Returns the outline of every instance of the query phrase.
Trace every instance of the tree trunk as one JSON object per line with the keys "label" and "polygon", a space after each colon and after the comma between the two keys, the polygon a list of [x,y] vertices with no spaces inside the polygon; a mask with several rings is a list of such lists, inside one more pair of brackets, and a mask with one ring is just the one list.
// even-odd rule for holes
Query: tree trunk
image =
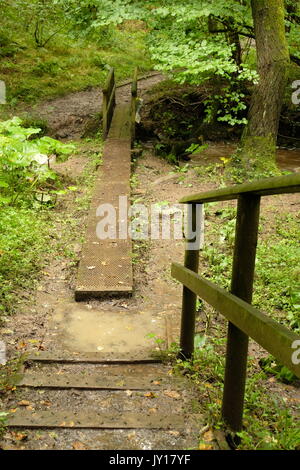
{"label": "tree trunk", "polygon": [[252,97],[248,118],[248,124],[243,135],[241,144],[242,158],[247,160],[247,166],[253,166],[257,168],[266,169],[268,164],[275,166],[275,159],[276,145],[280,115],[287,78],[288,66],[290,61],[288,46],[285,34],[284,7],[284,0],[251,0],[251,4],[254,23],[257,53],[258,69],[260,79]]}

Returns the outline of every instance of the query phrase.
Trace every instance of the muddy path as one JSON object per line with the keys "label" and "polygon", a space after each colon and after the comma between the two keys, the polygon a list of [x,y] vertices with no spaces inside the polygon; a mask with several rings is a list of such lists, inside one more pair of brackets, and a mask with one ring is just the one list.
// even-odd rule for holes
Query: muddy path
{"label": "muddy path", "polygon": [[[11,356],[31,350],[50,352],[67,351],[79,353],[92,352],[138,353],[162,348],[172,340],[178,338],[182,289],[170,276],[170,262],[182,262],[184,254],[184,240],[148,240],[135,243],[134,272],[134,295],[130,298],[95,300],[77,303],[73,298],[77,268],[76,262],[61,253],[51,257],[41,274],[37,287],[31,298],[21,297],[17,314],[6,323],[8,333],[5,337]],[[178,413],[184,415],[199,411],[204,398],[186,383],[183,390],[178,391],[171,382],[167,389],[158,392],[125,390],[119,391],[46,390],[20,389],[10,397],[6,405],[7,409],[17,410],[25,407],[30,412],[50,410],[57,414],[61,408],[82,411],[87,406],[94,412],[114,413],[121,417],[128,412],[153,415]],[[44,430],[7,431],[1,447],[8,449],[75,449],[79,450],[98,449],[178,449],[197,448],[199,435],[207,420],[203,416],[196,427],[189,424],[184,432],[176,430],[157,431],[153,430],[80,430],[74,429]],[[132,202],[140,202],[149,207],[153,204],[176,204],[180,198],[192,193],[213,189],[217,185],[211,178],[209,182],[195,173],[195,167],[204,163],[203,155],[195,158],[184,171],[176,170],[163,159],[156,156],[151,143],[146,143],[133,168]],[[73,94],[39,106],[35,111],[47,118],[55,137],[77,139],[81,137],[86,121],[101,108],[101,89]],[[81,178],[86,168],[87,160],[83,152],[73,156],[59,167],[61,173],[70,174],[79,188],[77,193],[62,197],[57,208],[57,219],[56,224],[57,236],[63,239],[65,230],[71,231],[68,243],[79,261],[88,207],[78,208],[78,197],[86,195],[87,188],[81,186]],[[161,365],[125,367],[113,366],[60,366],[55,364],[44,366],[31,365],[28,370],[46,375],[83,374],[119,376],[126,378],[151,376],[156,383],[170,374],[170,367]],[[286,195],[273,199],[265,197],[262,210],[267,214],[284,209],[294,211],[299,210],[299,198],[295,195]],[[266,385],[276,393],[283,394],[290,405],[300,398],[298,389],[273,382]],[[206,165],[219,160],[226,149],[210,145]],[[142,97],[148,88],[161,81],[162,76],[156,76],[143,81],[140,88]],[[118,89],[118,101],[129,99],[130,84]],[[251,341],[250,353],[259,359],[265,353]],[[197,323],[197,331],[203,331],[204,319],[200,317]],[[225,321],[215,314],[215,321],[226,329]],[[62,221],[71,215],[74,225],[65,225]],[[218,448],[217,444],[211,444],[212,448]],[[221,206],[234,204],[224,202]],[[208,219],[207,224],[214,222]]]}
{"label": "muddy path", "polygon": [[[21,296],[17,315],[12,319],[8,318],[5,330],[12,332],[6,335],[9,352],[40,348],[47,350],[100,351],[136,351],[157,347],[155,339],[159,338],[166,341],[169,318],[176,335],[179,323],[181,303],[181,289],[170,277],[170,266],[172,261],[182,262],[184,254],[184,240],[148,240],[135,243],[134,264],[134,295],[130,298],[119,299],[113,298],[101,301],[75,302],[74,291],[77,268],[77,263],[62,255],[53,257],[44,268],[32,299],[25,293]],[[205,191],[214,187],[214,183],[200,179],[194,171],[196,167],[220,163],[220,158],[228,156],[234,149],[233,145],[224,143],[210,144],[208,149],[199,155],[195,155],[184,172],[177,171],[165,160],[154,155],[153,143],[144,143],[142,155],[137,159],[133,172],[132,202],[141,202],[150,208],[152,204],[176,204],[180,198],[194,192]],[[78,205],[79,197],[86,197],[87,188],[82,186],[82,174],[86,171],[87,159],[83,148],[81,153],[74,155],[65,162],[57,165],[56,170],[65,175],[71,175],[73,184],[78,185],[78,191],[60,199],[58,207],[54,209],[57,237],[63,239],[66,231],[71,232],[67,242],[77,261],[80,259],[81,245],[88,208],[81,209]],[[73,94],[47,103],[41,103],[37,109],[51,124],[53,133],[63,131],[67,137],[80,136],[82,129],[81,119],[88,119],[101,105],[101,90],[96,89]],[[282,168],[288,169],[300,167],[300,157],[296,151],[285,151],[280,155]],[[286,195],[272,200],[280,212],[284,204],[291,211],[298,210],[298,195]],[[146,100],[147,90],[164,78],[160,75],[155,75],[139,82],[140,96]],[[118,101],[129,99],[131,84],[118,87]],[[65,225],[63,220],[69,218],[70,224]],[[73,116],[70,124],[69,117]]]}
{"label": "muddy path", "polygon": [[[158,348],[155,337],[166,341],[166,318],[170,318],[175,338],[178,333],[181,304],[181,287],[170,278],[170,265],[172,261],[183,262],[184,244],[182,240],[149,240],[137,245],[138,260],[134,267],[135,292],[131,298],[75,303],[74,298],[74,284],[76,270],[68,260],[54,259],[45,270],[36,292],[34,301],[23,305],[13,320],[14,337],[10,337],[12,351],[23,351],[42,348],[43,352],[64,350],[84,352],[104,352],[114,351],[119,353],[148,351]],[[116,415],[120,417],[132,412],[152,416],[178,413],[182,415],[190,415],[201,410],[201,404],[206,398],[184,381],[184,391],[177,389],[171,381],[167,389],[159,391],[145,390],[95,391],[89,390],[19,389],[10,397],[7,407],[13,410],[27,409],[31,413],[49,412],[60,413],[61,409],[81,411],[88,407],[96,413],[102,412]],[[74,449],[82,450],[97,449],[195,449],[202,429],[207,429],[207,422],[204,416],[198,419],[197,426],[189,424],[184,432],[176,429],[165,430],[127,429],[112,430],[54,429],[24,429],[7,432],[2,446],[6,449]],[[198,177],[192,167],[183,175],[174,171],[168,163],[154,155],[151,148],[144,148],[143,154],[138,160],[135,168],[136,184],[132,192],[132,201],[140,200],[148,206],[155,203],[176,203],[179,198],[191,192],[191,188],[198,191],[215,188],[215,182],[206,183]],[[161,365],[105,366],[48,364],[39,366],[31,365],[27,370],[31,373],[62,377],[66,374],[88,375],[116,376],[125,381],[129,377],[150,377],[156,382],[170,375],[170,367]],[[299,198],[294,195],[284,195],[275,199],[265,197],[262,209],[264,216],[287,207],[292,211],[299,211]],[[290,407],[297,409],[300,389],[271,380],[265,383],[269,392],[283,396]],[[266,353],[251,340],[249,353],[258,359]],[[226,330],[225,321],[215,313],[213,324],[221,325]],[[203,331],[206,319],[200,316],[197,322],[197,331]],[[208,443],[209,448],[219,449],[219,444],[216,440]],[[81,156],[71,158],[79,167]],[[222,207],[232,206],[232,202],[220,203]],[[210,217],[206,223],[214,223]],[[155,336],[147,339],[148,334]]]}
{"label": "muddy path", "polygon": [[[102,103],[102,90],[100,87],[69,94],[63,97],[40,103],[29,109],[27,108],[23,110],[40,119],[45,119],[48,125],[49,133],[55,138],[59,139],[76,140],[81,138],[85,133],[89,122],[98,122],[100,127],[100,118]],[[140,93],[150,88],[157,83],[162,81],[163,77],[160,73],[152,72],[139,79],[138,84]],[[118,85],[116,94],[119,101],[126,101],[130,94],[131,82],[127,81]]]}

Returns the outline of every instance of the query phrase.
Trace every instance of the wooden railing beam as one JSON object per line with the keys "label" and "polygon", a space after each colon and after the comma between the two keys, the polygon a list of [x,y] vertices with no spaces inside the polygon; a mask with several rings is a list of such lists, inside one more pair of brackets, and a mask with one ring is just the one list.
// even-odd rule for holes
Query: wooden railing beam
{"label": "wooden railing beam", "polygon": [[284,365],[292,371],[296,376],[300,378],[300,365],[297,360],[293,362],[293,355],[295,352],[292,345],[296,342],[300,341],[300,336],[274,320],[270,316],[265,314],[246,302],[223,289],[192,271],[177,263],[172,263],[172,276],[223,315],[229,321],[263,347],[267,351],[274,356]]}
{"label": "wooden railing beam", "polygon": [[251,193],[258,196],[266,196],[279,194],[294,193],[300,192],[300,173],[292,173],[294,174],[258,180],[254,182],[230,186],[230,187],[223,188],[197,194],[186,196],[179,201],[182,203],[204,203],[221,201],[237,199],[242,194]]}

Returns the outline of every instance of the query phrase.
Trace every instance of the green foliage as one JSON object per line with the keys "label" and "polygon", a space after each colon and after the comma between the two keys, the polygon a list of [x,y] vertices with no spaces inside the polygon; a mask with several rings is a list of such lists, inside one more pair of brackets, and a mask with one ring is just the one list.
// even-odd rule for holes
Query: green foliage
{"label": "green foliage", "polygon": [[5,427],[7,423],[7,419],[8,413],[4,412],[0,412],[0,438],[2,437],[5,431]]}
{"label": "green foliage", "polygon": [[[256,369],[255,362],[250,359],[246,386],[243,430],[239,435],[241,439],[240,450],[291,450],[299,448],[300,432],[297,418],[293,416],[287,408],[285,402],[279,394],[267,389],[267,377],[265,373]],[[196,349],[193,360],[186,360],[176,359],[171,352],[168,359],[173,360],[173,367],[175,374],[183,374],[189,377],[197,387],[200,400],[199,405],[201,412],[206,414],[209,425],[217,429],[226,428],[221,419],[221,408],[224,376],[225,354],[225,338],[196,335],[195,342]]]}
{"label": "green foliage", "polygon": [[245,116],[245,111],[247,110],[247,106],[244,101],[245,94],[241,92],[232,90],[232,86],[227,86],[222,89],[222,94],[218,94],[211,97],[205,102],[206,108],[206,122],[211,123],[216,117],[218,121],[227,123],[232,126],[239,125],[244,125],[248,122]]}
{"label": "green foliage", "polygon": [[273,450],[294,450],[299,448],[300,437],[300,433],[298,421],[286,407],[284,400],[278,394],[274,394],[266,391],[265,381],[266,377],[264,373],[258,373],[255,369],[248,379],[246,387],[246,396],[244,426],[244,430],[239,434],[242,440],[240,447],[242,449]]}
{"label": "green foliage", "polygon": [[68,202],[72,198],[74,202],[74,210],[70,212],[70,204],[66,205],[69,211],[63,210],[64,195],[60,196],[60,208],[49,210],[47,205],[38,204],[28,207],[27,203],[14,206],[2,206],[0,213],[0,318],[13,313],[19,308],[20,298],[20,290],[27,299],[36,285],[41,270],[49,261],[50,256],[54,254],[56,259],[65,258],[77,260],[76,255],[72,249],[72,243],[78,243],[84,227],[81,222],[82,211],[86,211],[89,206],[91,190],[93,186],[96,168],[102,162],[99,152],[102,142],[98,139],[91,142],[81,142],[80,147],[80,153],[86,156],[86,167],[81,176],[73,183],[79,186],[80,190],[77,195],[77,186],[69,186]]}
{"label": "green foliage", "polygon": [[260,308],[269,312],[273,311],[277,312],[277,318],[287,326],[300,333],[300,311],[299,304],[300,280],[299,263],[300,259],[299,234],[300,229],[299,214],[289,217],[283,214],[276,217],[276,233],[275,237],[260,242],[258,246],[257,261],[257,279],[259,290],[255,292],[254,299],[254,303]]}
{"label": "green foliage", "polygon": [[[29,36],[34,43],[36,47],[45,47],[53,37],[61,31],[62,31],[65,26],[63,10],[57,0],[34,0],[30,1],[22,0],[4,0],[2,8],[5,17],[6,25],[12,27],[16,25],[16,23],[26,30]],[[2,25],[0,24],[1,30],[2,29]]]}
{"label": "green foliage", "polygon": [[14,205],[18,202],[32,202],[34,194],[37,189],[42,189],[47,182],[56,180],[58,175],[50,169],[49,158],[52,155],[67,157],[74,150],[74,146],[63,144],[49,137],[44,137],[35,139],[33,136],[39,133],[41,129],[33,128],[23,128],[21,118],[15,118],[0,123],[0,205]]}
{"label": "green foliage", "polygon": [[20,288],[27,289],[32,286],[33,279],[37,271],[43,263],[47,252],[49,248],[49,242],[47,235],[49,229],[45,220],[42,215],[31,209],[25,209],[10,207],[3,207],[1,210],[0,225],[0,314],[9,311],[14,310],[15,292]]}
{"label": "green foliage", "polygon": [[187,153],[192,154],[190,155],[198,154],[207,149],[210,146],[207,144],[200,145],[198,144],[192,144],[184,151]]}
{"label": "green foliage", "polygon": [[[259,239],[257,250],[253,303],[257,308],[270,314],[278,321],[298,333],[300,332],[300,273],[299,269],[300,257],[299,237],[300,229],[300,217],[299,213],[292,214],[276,213],[270,234],[268,223],[262,217],[260,232],[264,236]],[[213,216],[215,222],[208,225],[206,238],[211,242],[206,243],[202,252],[203,259],[202,266],[202,273],[212,281],[226,288],[230,288],[230,281],[232,265],[232,252],[235,235],[235,209],[228,208],[216,209],[216,205],[210,204],[207,209],[208,221]]]}
{"label": "green foliage", "polygon": [[[153,61],[157,69],[167,73],[177,82],[198,85],[212,78],[225,80],[227,84],[223,89],[221,94],[212,95],[207,102],[207,120],[215,119],[232,125],[246,125],[244,87],[257,82],[258,76],[256,72],[255,49],[250,41],[254,36],[254,32],[250,0],[239,2],[235,0],[183,0],[169,0],[145,2],[140,0],[120,0],[113,2],[106,0],[84,0],[78,3],[74,0],[64,1],[67,16],[84,34],[101,35],[113,25],[119,25],[129,20],[141,20],[148,26],[148,47]],[[300,39],[299,28],[299,7],[287,1],[287,9],[286,22],[291,51],[294,55],[298,55]]]}
{"label": "green foliage", "polygon": [[271,356],[261,359],[259,362],[260,365],[265,372],[270,374],[274,376],[280,381],[284,383],[290,383],[298,379],[297,378],[286,366],[281,366],[283,365],[279,363],[277,359]]}
{"label": "green foliage", "polygon": [[[0,405],[1,403],[1,397],[15,390],[15,385],[20,378],[19,370],[23,364],[23,358],[24,357],[20,356],[10,360],[4,365],[0,365]],[[10,413],[0,410],[0,438],[2,438],[5,432],[7,424],[7,419]]]}
{"label": "green foliage", "polygon": [[[144,40],[145,32],[139,26],[130,28],[111,26],[88,27],[82,18],[76,17],[76,12],[79,6],[83,8],[85,2],[78,2],[54,0],[2,0],[1,4],[0,31],[0,79],[5,81],[7,88],[7,101],[10,106],[15,107],[19,101],[34,102],[38,100],[59,96],[75,91],[85,89],[90,86],[100,86],[104,84],[106,78],[108,66],[115,66],[118,80],[131,77],[136,66],[142,71],[151,69],[152,65],[146,52]],[[92,9],[92,3],[88,1],[87,10]]]}

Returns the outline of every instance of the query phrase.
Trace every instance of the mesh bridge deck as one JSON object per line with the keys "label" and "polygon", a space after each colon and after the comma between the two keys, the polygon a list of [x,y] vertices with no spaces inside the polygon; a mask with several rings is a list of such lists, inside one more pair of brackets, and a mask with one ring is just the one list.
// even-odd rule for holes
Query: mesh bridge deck
{"label": "mesh bridge deck", "polygon": [[98,207],[102,204],[111,204],[116,210],[118,220],[119,196],[127,196],[129,202],[130,190],[131,156],[131,126],[130,103],[117,105],[115,110],[107,140],[105,142],[103,153],[103,164],[98,170],[94,192],[91,202],[87,225],[86,236],[79,267],[75,295],[76,300],[101,297],[108,294],[121,295],[131,294],[133,289],[132,256],[132,244],[129,238],[123,240],[118,238],[118,223],[116,237],[111,239],[99,239],[96,232],[97,225],[103,217],[96,214]]}

